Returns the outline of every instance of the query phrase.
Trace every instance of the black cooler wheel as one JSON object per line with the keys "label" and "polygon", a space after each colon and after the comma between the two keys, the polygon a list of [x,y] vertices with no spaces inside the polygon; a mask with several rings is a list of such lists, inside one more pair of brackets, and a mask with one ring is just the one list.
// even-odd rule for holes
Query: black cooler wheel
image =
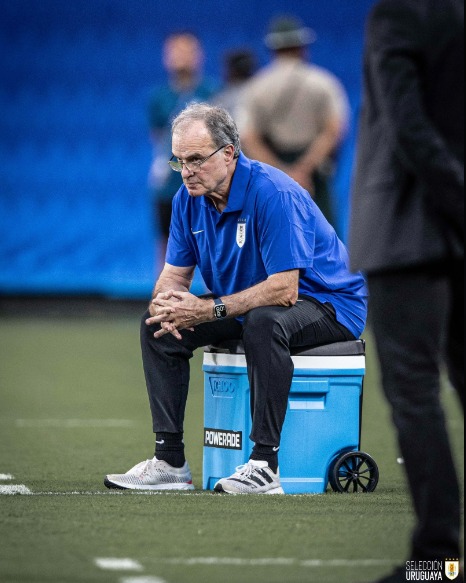
{"label": "black cooler wheel", "polygon": [[336,460],[331,469],[329,477],[329,483],[334,491],[343,493],[354,492],[364,492],[366,493],[374,491],[378,483],[379,477],[379,472],[377,464],[372,457],[365,453],[360,451],[355,451],[344,454]]}

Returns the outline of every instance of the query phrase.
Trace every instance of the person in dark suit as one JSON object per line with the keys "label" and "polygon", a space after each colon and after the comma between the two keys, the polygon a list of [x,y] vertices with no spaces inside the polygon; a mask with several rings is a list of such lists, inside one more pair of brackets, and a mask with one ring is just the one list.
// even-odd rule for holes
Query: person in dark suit
{"label": "person in dark suit", "polygon": [[[390,405],[416,516],[409,560],[418,561],[460,558],[460,499],[458,481],[440,399],[440,370],[444,362],[451,383],[458,392],[464,410],[463,328],[464,294],[464,0],[380,0],[372,9],[367,22],[364,73],[364,98],[359,131],[357,163],[353,187],[349,242],[352,269],[366,272],[370,297],[370,320],[378,351],[384,392]],[[405,565],[378,583],[406,581]],[[464,581],[461,572],[455,581]]]}

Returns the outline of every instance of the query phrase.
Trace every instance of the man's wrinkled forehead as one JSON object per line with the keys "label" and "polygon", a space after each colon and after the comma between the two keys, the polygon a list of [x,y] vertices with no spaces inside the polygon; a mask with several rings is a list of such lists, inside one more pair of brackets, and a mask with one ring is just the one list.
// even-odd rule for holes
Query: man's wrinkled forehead
{"label": "man's wrinkled forehead", "polygon": [[191,150],[200,151],[205,148],[212,146],[212,139],[208,130],[203,121],[197,120],[179,123],[175,129],[172,136],[173,153],[177,150]]}

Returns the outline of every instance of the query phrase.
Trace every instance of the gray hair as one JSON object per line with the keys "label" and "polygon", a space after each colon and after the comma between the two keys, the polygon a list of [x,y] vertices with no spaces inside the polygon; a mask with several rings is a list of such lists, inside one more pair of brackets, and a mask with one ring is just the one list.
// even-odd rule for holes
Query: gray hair
{"label": "gray hair", "polygon": [[204,103],[191,103],[183,110],[178,114],[172,122],[172,134],[176,132],[179,127],[186,125],[193,121],[203,121],[206,127],[209,132],[215,146],[219,148],[225,145],[233,144],[234,148],[234,158],[238,158],[241,150],[239,133],[236,125],[232,117],[225,109]]}

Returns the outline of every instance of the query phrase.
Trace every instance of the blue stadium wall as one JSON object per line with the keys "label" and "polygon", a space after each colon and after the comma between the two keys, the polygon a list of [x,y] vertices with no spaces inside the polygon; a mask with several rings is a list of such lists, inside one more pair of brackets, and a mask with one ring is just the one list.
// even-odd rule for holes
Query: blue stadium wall
{"label": "blue stadium wall", "polygon": [[342,81],[348,93],[352,111],[351,127],[342,149],[333,202],[338,216],[337,229],[342,239],[346,239],[351,172],[360,95],[364,22],[374,0],[237,0],[231,4],[215,0],[164,1],[150,0],[5,0],[1,2],[0,41],[0,294],[99,294],[112,297],[148,298],[159,267],[156,260],[157,233],[153,231],[147,176],[151,155],[146,116],[147,98],[152,87],[164,79],[160,58],[163,38],[173,30],[191,29],[202,37],[206,52],[205,74],[221,82],[223,53],[231,48],[247,46],[256,52],[260,65],[267,64],[269,55],[262,41],[270,17],[284,12],[299,15],[319,36],[312,50],[312,61],[333,71]]}

